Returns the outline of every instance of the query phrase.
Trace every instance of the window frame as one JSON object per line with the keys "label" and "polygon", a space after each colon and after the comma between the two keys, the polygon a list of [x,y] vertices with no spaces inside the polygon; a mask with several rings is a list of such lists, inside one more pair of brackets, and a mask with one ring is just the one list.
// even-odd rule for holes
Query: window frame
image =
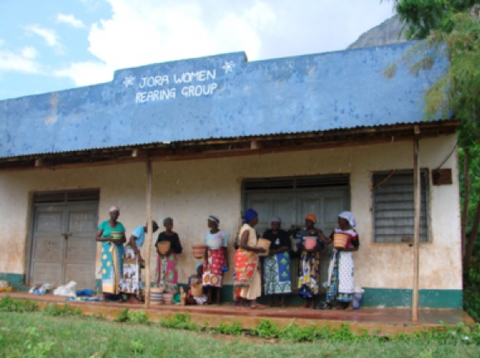
{"label": "window frame", "polygon": [[[388,175],[393,172],[392,177],[399,174],[402,175],[407,175],[411,174],[413,179],[413,169],[394,169],[390,170],[371,171],[371,193],[372,207],[371,211],[372,215],[372,235],[373,233],[372,242],[375,244],[404,244],[402,245],[408,244],[413,245],[413,224],[412,227],[412,231],[411,242],[397,241],[377,241],[376,224],[376,199],[375,176],[380,175]],[[426,203],[421,207],[421,211],[425,210],[425,235],[420,234],[420,244],[430,244],[433,240],[430,223],[431,223],[430,192],[431,183],[430,178],[430,172],[429,168],[420,168],[420,174],[425,180],[421,179],[422,187],[421,201]],[[424,191],[425,197],[423,200],[422,195]],[[414,208],[413,210],[413,217],[414,215]]]}

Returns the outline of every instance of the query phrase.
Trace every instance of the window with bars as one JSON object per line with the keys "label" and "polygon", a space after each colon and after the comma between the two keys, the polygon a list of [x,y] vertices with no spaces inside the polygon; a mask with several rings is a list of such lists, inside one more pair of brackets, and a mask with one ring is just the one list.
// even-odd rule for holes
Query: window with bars
{"label": "window with bars", "polygon": [[[413,242],[414,226],[414,183],[413,170],[401,170],[403,171],[385,172],[379,172],[373,173],[373,212],[374,234],[374,242],[380,242],[396,243],[405,242]],[[420,242],[427,242],[429,239],[428,220],[428,183],[429,181],[428,170],[421,170],[421,208],[420,231]]]}

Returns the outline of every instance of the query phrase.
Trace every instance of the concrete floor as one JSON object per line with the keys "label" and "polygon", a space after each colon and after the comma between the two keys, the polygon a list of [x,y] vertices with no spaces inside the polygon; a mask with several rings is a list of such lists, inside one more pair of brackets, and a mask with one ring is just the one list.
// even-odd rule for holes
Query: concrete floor
{"label": "concrete floor", "polygon": [[[212,327],[224,323],[230,324],[234,321],[238,321],[245,328],[253,328],[262,320],[267,319],[276,323],[281,327],[295,323],[300,326],[306,326],[310,325],[338,327],[343,324],[349,324],[353,331],[367,330],[371,333],[383,335],[387,334],[408,333],[435,327],[440,327],[442,322],[448,325],[454,325],[461,322],[472,326],[474,322],[469,315],[462,311],[456,310],[434,310],[424,309],[420,310],[417,324],[411,321],[411,309],[395,308],[364,308],[354,311],[300,309],[299,307],[255,309],[234,307],[230,304],[203,306],[158,305],[151,305],[147,313],[150,319],[154,321],[171,316],[176,313],[189,312],[193,322],[200,324],[207,324]],[[106,318],[114,319],[125,308],[132,310],[145,310],[144,305],[123,304],[107,302],[86,303],[82,302],[68,302],[62,297],[50,295],[37,296],[22,292],[12,292],[9,296],[16,299],[30,299],[38,302],[41,307],[52,303],[62,305],[67,302],[74,308],[78,308],[86,315],[101,315]],[[5,293],[0,293],[0,298],[5,296]]]}

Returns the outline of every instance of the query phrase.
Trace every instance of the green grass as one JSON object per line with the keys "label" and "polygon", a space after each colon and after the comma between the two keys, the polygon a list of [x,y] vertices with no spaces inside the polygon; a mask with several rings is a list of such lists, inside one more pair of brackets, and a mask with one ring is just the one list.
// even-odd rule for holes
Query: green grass
{"label": "green grass", "polygon": [[[463,342],[460,336],[445,340],[445,335],[438,336],[432,335],[401,336],[392,340],[383,340],[377,337],[369,337],[357,338],[347,329],[337,332],[335,337],[321,337],[313,343],[292,343],[270,339],[249,338],[241,335],[234,336],[216,335],[212,333],[200,333],[184,330],[165,328],[157,324],[144,325],[143,316],[138,319],[140,324],[115,322],[73,315],[67,317],[63,315],[51,316],[41,313],[0,312],[0,357],[24,357],[177,357],[252,357],[256,356],[267,357],[383,357],[480,357],[480,346]],[[277,329],[266,322],[257,328],[258,336],[268,335]],[[457,330],[447,335],[462,335]]]}

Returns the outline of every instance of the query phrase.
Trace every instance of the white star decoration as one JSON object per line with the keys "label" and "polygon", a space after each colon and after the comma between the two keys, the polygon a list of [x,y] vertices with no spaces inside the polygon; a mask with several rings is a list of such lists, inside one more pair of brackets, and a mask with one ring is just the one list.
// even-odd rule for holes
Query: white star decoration
{"label": "white star decoration", "polygon": [[130,77],[126,77],[123,83],[127,88],[132,85],[134,84],[135,78],[134,76],[128,76]]}
{"label": "white star decoration", "polygon": [[225,65],[221,67],[224,69],[225,73],[225,74],[231,72],[233,72],[233,67],[234,69],[235,65],[233,61],[228,61],[230,62],[225,62]]}

